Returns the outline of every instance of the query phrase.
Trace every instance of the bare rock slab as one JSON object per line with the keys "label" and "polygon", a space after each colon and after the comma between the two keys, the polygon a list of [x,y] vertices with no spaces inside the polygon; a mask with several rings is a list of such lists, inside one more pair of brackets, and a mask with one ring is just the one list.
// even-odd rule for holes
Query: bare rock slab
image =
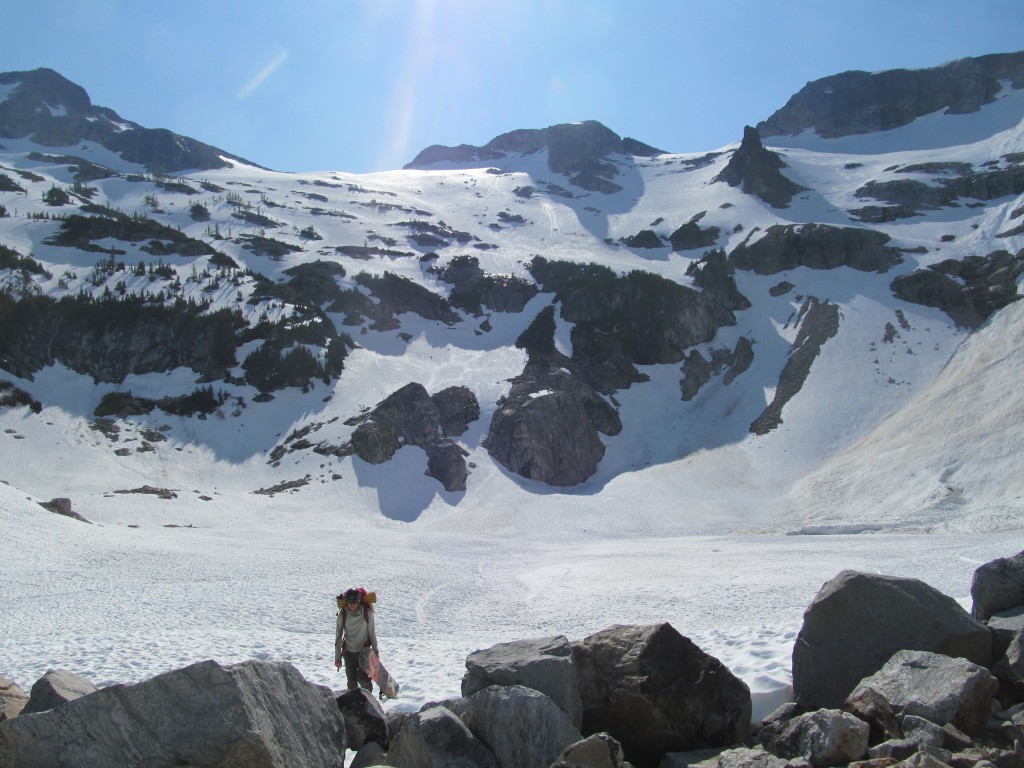
{"label": "bare rock slab", "polygon": [[206,660],[132,685],[115,685],[36,714],[24,715],[0,723],[0,765],[38,768],[72,764],[78,768],[110,768],[145,765],[246,766],[250,768],[283,768],[300,764],[308,768],[338,768],[346,747],[344,722],[330,689],[307,682],[291,664],[251,661],[228,667]]}

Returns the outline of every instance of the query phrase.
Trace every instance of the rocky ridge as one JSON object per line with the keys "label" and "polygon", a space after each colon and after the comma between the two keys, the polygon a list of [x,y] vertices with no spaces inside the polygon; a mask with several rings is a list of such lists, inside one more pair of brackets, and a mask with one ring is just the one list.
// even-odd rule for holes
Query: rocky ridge
{"label": "rocky ridge", "polygon": [[[231,161],[252,164],[225,151],[164,129],[147,129],[123,118],[110,109],[93,105],[86,91],[51,69],[43,68],[24,72],[0,73],[0,86],[14,87],[0,103],[0,138],[28,138],[45,147],[64,147],[87,141],[93,141],[154,173],[173,173],[186,170],[203,170],[230,167]],[[91,176],[96,176],[96,170],[108,175],[114,175],[114,171],[92,165]]]}
{"label": "rocky ridge", "polygon": [[894,70],[877,73],[850,71],[810,82],[774,114],[756,127],[762,136],[797,135],[810,128],[825,138],[889,130],[909,123],[916,118],[942,110],[955,114],[974,112],[994,99],[1008,80],[1015,89],[1024,86],[1024,53],[1005,53],[957,60],[941,66],[922,70]]}

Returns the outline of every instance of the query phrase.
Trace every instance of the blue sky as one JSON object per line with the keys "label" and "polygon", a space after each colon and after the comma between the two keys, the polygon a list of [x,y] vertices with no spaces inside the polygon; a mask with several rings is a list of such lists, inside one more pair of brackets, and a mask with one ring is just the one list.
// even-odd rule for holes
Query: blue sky
{"label": "blue sky", "polygon": [[94,102],[147,127],[169,128],[278,170],[367,172],[401,167],[429,144],[482,144],[504,131],[596,118],[615,131],[670,151],[706,151],[740,139],[744,125],[766,119],[809,80],[852,69],[924,68],[962,57],[1024,49],[1024,3],[1020,0],[707,0],[629,0],[517,0],[508,3],[485,0],[228,0],[118,1],[4,0],[0,72],[50,66],[86,89]]}

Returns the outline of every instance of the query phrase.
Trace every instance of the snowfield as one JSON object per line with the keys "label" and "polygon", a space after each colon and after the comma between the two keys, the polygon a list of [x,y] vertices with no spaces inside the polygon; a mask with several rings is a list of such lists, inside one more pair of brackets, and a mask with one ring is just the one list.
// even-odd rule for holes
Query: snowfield
{"label": "snowfield", "polygon": [[[89,425],[102,395],[119,390],[145,397],[187,393],[197,385],[192,370],[131,376],[120,385],[97,383],[57,364],[27,379],[0,374],[44,405],[39,415],[22,406],[0,411],[0,670],[26,688],[50,668],[68,668],[100,685],[137,680],[199,660],[267,659],[294,663],[311,681],[338,688],[344,679],[333,667],[334,595],[355,584],[377,591],[380,655],[404,692],[387,706],[413,710],[426,701],[458,695],[466,654],[500,641],[563,634],[575,641],[612,624],[668,622],[747,681],[755,696],[755,719],[789,696],[791,650],[805,608],[823,583],[845,568],[919,578],[970,607],[970,575],[981,563],[1024,550],[1024,408],[1018,383],[1024,378],[1024,303],[1012,304],[970,335],[937,309],[901,302],[888,287],[894,277],[940,260],[1024,248],[1024,236],[992,239],[1013,224],[1024,195],[878,225],[904,253],[905,262],[886,274],[802,268],[768,276],[737,272],[738,288],[755,303],[702,349],[733,348],[740,335],[755,340],[755,364],[731,384],[708,386],[690,403],[680,400],[678,364],[642,368],[651,380],[616,393],[624,430],[603,440],[607,451],[594,476],[574,488],[559,489],[515,476],[493,461],[482,444],[498,402],[526,360],[512,343],[553,296],[541,293],[520,313],[467,317],[450,327],[405,314],[394,331],[347,328],[357,343],[338,382],[276,392],[272,403],[255,403],[253,386],[226,388],[246,404],[202,419],[155,414],[123,420],[117,444]],[[975,115],[931,115],[896,131],[832,140],[809,136],[765,141],[785,155],[788,176],[811,189],[780,211],[713,179],[729,157],[690,170],[694,155],[620,159],[622,193],[518,197],[516,187],[569,182],[547,169],[544,154],[515,159],[505,174],[463,167],[373,174],[283,174],[245,166],[184,176],[275,202],[263,212],[286,224],[274,236],[298,241],[297,232],[313,225],[324,241],[275,260],[217,241],[239,263],[276,280],[290,267],[322,257],[344,264],[346,287],[358,272],[402,274],[444,295],[449,289],[415,257],[353,258],[333,251],[335,244],[362,245],[373,232],[399,237],[396,225],[420,209],[499,248],[472,251],[486,272],[525,276],[530,257],[601,263],[621,272],[641,268],[690,285],[686,270],[704,252],[630,249],[616,242],[665,218],[668,232],[705,210],[701,227],[720,226],[726,251],[775,223],[823,222],[849,226],[854,191],[892,166],[956,159],[980,164],[1024,149],[1024,91],[1011,91]],[[352,433],[348,420],[413,380],[432,393],[457,383],[470,387],[481,403],[481,416],[458,441],[470,455],[468,490],[451,493],[425,474],[425,452],[406,446],[382,466],[297,450],[271,465],[269,452],[299,428],[315,426],[317,439],[339,444]],[[0,219],[0,241],[45,264],[52,277],[37,280],[37,290],[56,296],[113,287],[88,281],[99,254],[45,244],[57,225],[24,215],[46,211],[40,192],[73,181],[66,167],[28,158],[31,151],[82,154],[124,172],[140,172],[100,147],[40,148],[25,140],[4,140],[0,166],[40,174],[44,182],[22,181],[28,192],[0,194],[11,215]],[[781,428],[759,438],[748,427],[770,401],[796,333],[795,317],[805,295],[840,307],[840,333],[825,345],[799,395],[784,408]],[[189,279],[203,259],[169,259],[188,292],[272,318],[290,310],[282,301],[249,306],[252,284],[211,292]],[[203,194],[214,222],[193,222],[184,197],[157,192],[160,219],[199,239],[234,210],[224,194]],[[153,184],[114,178],[95,182],[103,204],[126,211],[149,210]],[[66,496],[88,523],[51,514],[37,504]],[[162,429],[167,439],[150,452],[114,453],[141,444],[141,429]],[[524,223],[490,228],[500,210],[524,216]],[[569,326],[559,319],[558,345],[569,352]],[[152,291],[159,286],[140,276],[127,290]],[[768,291],[785,279],[796,288],[773,298]],[[130,265],[153,257],[135,250],[122,258]],[[273,493],[257,493],[294,480],[302,483]],[[887,323],[900,331],[885,342]]]}

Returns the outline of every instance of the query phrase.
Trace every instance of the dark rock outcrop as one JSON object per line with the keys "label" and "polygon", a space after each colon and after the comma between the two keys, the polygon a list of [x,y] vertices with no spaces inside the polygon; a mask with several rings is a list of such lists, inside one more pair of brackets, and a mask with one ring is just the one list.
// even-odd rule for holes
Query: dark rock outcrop
{"label": "dark rock outcrop", "polygon": [[469,388],[461,385],[454,385],[436,393],[430,397],[437,407],[441,430],[449,437],[462,435],[468,429],[468,425],[478,420],[480,416],[480,406],[476,397]]}
{"label": "dark rock outcrop", "polygon": [[694,216],[687,222],[672,232],[669,238],[673,251],[681,251],[714,247],[722,231],[717,227],[701,228],[698,222],[706,215],[706,211],[702,211]]}
{"label": "dark rock outcrop", "polygon": [[354,453],[370,464],[379,464],[389,460],[402,445],[417,445],[428,453],[428,475],[441,481],[447,491],[464,491],[468,474],[464,450],[449,439],[446,427],[456,430],[453,434],[460,434],[466,430],[466,419],[479,417],[479,404],[471,391],[464,387],[452,387],[441,392],[439,401],[435,401],[421,384],[413,382],[391,394],[370,411],[345,423],[356,427],[348,444],[340,449],[343,455]]}
{"label": "dark rock outcrop", "polygon": [[976,172],[963,173],[952,178],[942,176],[932,179],[933,183],[916,180],[871,181],[856,191],[855,195],[862,199],[872,199],[890,204],[886,206],[871,205],[849,211],[853,217],[866,222],[881,223],[921,215],[921,211],[936,210],[945,207],[960,207],[960,198],[987,201],[1024,192],[1024,168],[1016,166],[1006,168]]}
{"label": "dark rock outcrop", "polygon": [[956,280],[933,269],[921,269],[899,276],[889,286],[896,297],[908,302],[937,308],[943,311],[960,326],[972,329],[979,327],[983,321],[973,304],[965,286]]}
{"label": "dark rock outcrop", "polygon": [[630,248],[639,249],[653,249],[665,247],[660,236],[652,230],[646,229],[622,239],[623,244]]}
{"label": "dark rock outcrop", "polygon": [[427,168],[437,164],[492,165],[509,156],[534,154],[544,149],[548,150],[548,166],[551,171],[569,176],[571,183],[589,191],[608,193],[620,191],[621,187],[612,180],[619,175],[618,167],[606,159],[609,154],[651,157],[663,152],[630,138],[623,139],[597,121],[585,121],[579,123],[561,124],[542,129],[521,129],[500,135],[481,147],[462,145],[454,148],[434,145],[420,152],[405,168]]}
{"label": "dark rock outcrop", "polygon": [[65,147],[93,141],[120,155],[124,160],[142,165],[155,173],[170,173],[186,170],[204,170],[231,167],[231,160],[253,164],[220,149],[164,129],[147,129],[122,118],[110,109],[94,106],[85,90],[52,70],[42,69],[0,74],[0,86],[13,87],[6,99],[0,102],[0,138],[30,138],[42,146]]}
{"label": "dark rock outcrop", "polygon": [[640,768],[652,768],[658,765],[664,754],[711,746],[728,746],[746,739],[751,715],[750,689],[716,659],[706,654],[668,624],[646,626],[612,626],[573,645],[583,703],[583,734],[606,732],[622,743],[627,758]]}
{"label": "dark rock outcrop", "polygon": [[683,378],[680,382],[681,396],[682,401],[690,401],[696,396],[702,387],[710,381],[712,377],[721,374],[724,370],[723,383],[727,386],[738,376],[748,369],[753,361],[754,353],[751,341],[745,337],[740,337],[731,353],[727,348],[718,348],[710,350],[711,360],[707,360],[699,350],[693,350],[685,357],[682,369]]}
{"label": "dark rock outcrop", "polygon": [[884,272],[903,260],[898,250],[886,244],[892,239],[886,234],[865,228],[839,227],[823,224],[785,225],[777,224],[769,227],[761,238],[753,242],[746,241],[735,248],[729,255],[730,262],[736,269],[751,270],[760,275],[774,274],[803,266],[815,269],[833,269],[844,266],[867,272]]}
{"label": "dark rock outcrop", "polygon": [[727,165],[712,181],[717,182],[724,182],[733,187],[741,187],[744,192],[759,198],[774,208],[787,208],[793,197],[804,188],[784,176],[781,171],[785,164],[777,153],[767,150],[763,145],[758,130],[746,125],[740,147],[734,152]]}
{"label": "dark rock outcrop", "polygon": [[806,708],[840,706],[862,679],[875,673],[898,651],[905,649],[924,650],[967,659],[985,667],[991,661],[991,641],[988,629],[975,621],[952,599],[919,580],[843,571],[824,585],[804,613],[804,620],[793,649],[793,688],[796,702]]}
{"label": "dark rock outcrop", "polygon": [[800,309],[799,330],[788,359],[780,375],[773,399],[758,418],[750,426],[750,433],[761,435],[766,434],[783,423],[782,412],[785,405],[801,390],[815,359],[819,355],[824,344],[838,333],[840,320],[839,307],[828,302],[821,303],[814,297],[809,297]]}
{"label": "dark rock outcrop", "polygon": [[526,305],[538,292],[538,286],[531,281],[509,275],[488,275],[479,267],[479,258],[463,255],[453,258],[443,269],[430,268],[442,280],[453,285],[449,300],[452,306],[475,315],[480,315],[485,308],[497,312],[521,313]]}
{"label": "dark rock outcrop", "polygon": [[717,249],[709,251],[699,260],[691,264],[685,273],[693,278],[695,284],[708,299],[731,311],[737,311],[751,308],[751,302],[738,290],[735,280],[735,266],[726,256],[724,250]]}
{"label": "dark rock outcrop", "polygon": [[373,330],[390,330],[401,326],[396,316],[409,311],[425,319],[452,325],[460,321],[460,316],[452,309],[449,301],[407,278],[388,272],[378,276],[365,274],[356,275],[355,281],[369,290],[376,302],[356,289],[346,291],[330,306],[329,311],[346,313],[344,325],[360,325],[364,318],[371,319]]}
{"label": "dark rock outcrop", "polygon": [[525,380],[512,390],[508,396],[499,401],[488,432],[486,447],[493,458],[514,473],[555,486],[566,487],[579,484],[594,473],[605,449],[581,399],[568,390],[536,390],[534,380]]}
{"label": "dark rock outcrop", "polygon": [[960,326],[975,329],[998,310],[1020,299],[1016,283],[1024,271],[1024,250],[1015,256],[1006,251],[994,251],[985,257],[969,256],[961,260],[946,260],[925,269],[919,269],[897,278],[889,285],[895,296],[909,302],[941,309]]}
{"label": "dark rock outcrop", "polygon": [[1002,88],[1001,81],[1010,80],[1014,88],[1024,87],[1024,53],[1008,53],[961,59],[940,67],[920,70],[894,70],[877,73],[851,71],[810,82],[767,120],[757,125],[762,136],[796,135],[813,128],[818,135],[829,138],[887,130],[908,124],[918,117],[942,110],[955,114],[974,112],[994,99]]}
{"label": "dark rock outcrop", "polygon": [[114,685],[47,711],[0,722],[0,764],[28,768],[74,765],[80,768],[106,768],[123,765],[244,765],[250,768],[286,768],[300,763],[310,767],[336,768],[346,746],[345,723],[329,689],[311,684],[290,664],[252,661],[226,667],[208,660],[131,685]]}
{"label": "dark rock outcrop", "polygon": [[689,347],[710,341],[720,327],[735,324],[735,315],[713,297],[654,274],[637,270],[620,277],[606,267],[595,264],[572,264],[535,257],[529,268],[544,292],[554,292],[561,305],[561,317],[574,325],[571,334],[573,349],[572,359],[580,376],[596,390],[607,394],[646,379],[633,366],[680,362]]}

